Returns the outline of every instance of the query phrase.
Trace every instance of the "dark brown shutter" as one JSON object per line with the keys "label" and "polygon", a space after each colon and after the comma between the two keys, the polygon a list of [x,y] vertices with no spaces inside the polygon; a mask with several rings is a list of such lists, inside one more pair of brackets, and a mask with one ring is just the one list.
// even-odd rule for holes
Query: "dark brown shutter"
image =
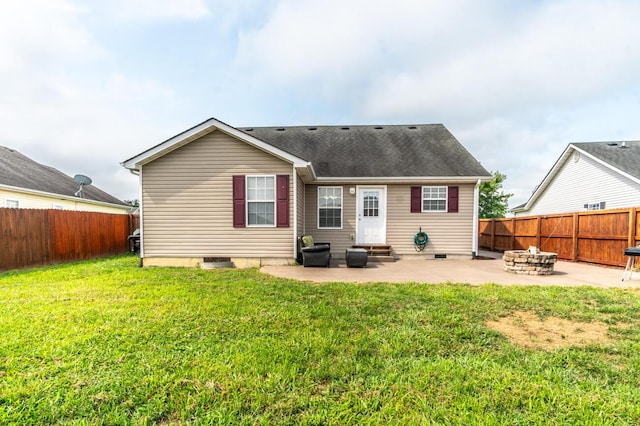
{"label": "dark brown shutter", "polygon": [[246,207],[245,192],[245,175],[234,175],[233,178],[233,227],[245,227],[245,219],[246,215],[245,211]]}
{"label": "dark brown shutter", "polygon": [[418,186],[411,186],[411,213],[420,213],[422,210],[422,187]]}
{"label": "dark brown shutter", "polygon": [[448,189],[448,212],[451,213],[457,213],[458,211],[458,192],[459,187],[457,186],[449,186]]}
{"label": "dark brown shutter", "polygon": [[276,207],[277,227],[289,227],[289,175],[276,175]]}

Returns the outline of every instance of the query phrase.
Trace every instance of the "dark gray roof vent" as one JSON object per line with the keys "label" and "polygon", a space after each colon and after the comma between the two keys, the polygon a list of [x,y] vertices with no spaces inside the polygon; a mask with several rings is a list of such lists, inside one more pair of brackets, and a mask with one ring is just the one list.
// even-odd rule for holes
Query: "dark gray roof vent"
{"label": "dark gray roof vent", "polygon": [[347,127],[341,127],[341,130],[348,130],[351,128]]}
{"label": "dark gray roof vent", "polygon": [[618,146],[618,143],[616,142],[610,142],[606,145],[611,146]]}
{"label": "dark gray roof vent", "polygon": [[313,131],[317,130],[317,127],[312,127],[308,128],[308,130]]}
{"label": "dark gray roof vent", "polygon": [[413,130],[418,128],[415,126],[409,126],[408,129],[412,129]]}
{"label": "dark gray roof vent", "polygon": [[285,131],[285,128],[277,128],[276,131]]}
{"label": "dark gray roof vent", "polygon": [[245,131],[250,132],[254,130],[253,128],[249,128],[245,129]]}
{"label": "dark gray roof vent", "polygon": [[378,127],[374,127],[374,129],[379,130],[383,129],[383,127],[377,126]]}

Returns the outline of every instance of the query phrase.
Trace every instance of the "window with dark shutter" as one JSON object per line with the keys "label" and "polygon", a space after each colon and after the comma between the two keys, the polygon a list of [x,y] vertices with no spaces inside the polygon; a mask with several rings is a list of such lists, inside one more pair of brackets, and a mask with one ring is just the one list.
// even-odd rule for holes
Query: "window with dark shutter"
{"label": "window with dark shutter", "polygon": [[419,186],[412,186],[411,189],[411,213],[418,213],[422,212],[422,188]]}
{"label": "window with dark shutter", "polygon": [[457,213],[458,211],[458,204],[459,199],[458,197],[459,187],[457,186],[449,186],[448,189],[447,201],[448,209],[447,211],[450,213]]}
{"label": "window with dark shutter", "polygon": [[445,187],[439,186],[411,186],[411,213],[430,212],[439,212],[458,213],[458,192],[459,186],[453,186]]}
{"label": "window with dark shutter", "polygon": [[233,227],[246,227],[245,220],[246,215],[245,212],[245,175],[236,175],[232,177],[233,185],[232,184],[233,192]]}
{"label": "window with dark shutter", "polygon": [[289,175],[277,175],[276,178],[277,205],[276,207],[277,223],[277,227],[289,227]]}

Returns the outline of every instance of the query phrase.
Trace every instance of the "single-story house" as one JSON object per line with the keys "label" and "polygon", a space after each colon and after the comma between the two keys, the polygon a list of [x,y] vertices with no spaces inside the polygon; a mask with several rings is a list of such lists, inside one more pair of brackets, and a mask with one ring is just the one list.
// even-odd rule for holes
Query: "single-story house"
{"label": "single-story house", "polygon": [[[123,162],[123,166],[139,176],[141,189],[141,256],[143,265],[196,266],[208,258],[230,258],[238,267],[292,263],[297,255],[297,238],[308,233],[317,241],[330,242],[333,257],[344,257],[345,249],[357,244],[390,246],[394,257],[420,256],[424,258],[472,258],[477,252],[478,188],[480,183],[492,179],[490,174],[442,124],[413,125],[257,127],[237,128],[211,118]],[[422,230],[430,238],[421,252],[414,243],[414,236]]]}
{"label": "single-story house", "polygon": [[640,206],[640,141],[620,141],[618,142],[586,142],[569,144],[542,181],[536,188],[527,202],[512,209],[515,216],[531,216],[586,211],[634,207]]}
{"label": "single-story house", "polygon": [[72,178],[52,167],[41,164],[27,157],[16,150],[0,145],[0,207],[10,208],[54,209],[99,212],[117,214],[127,214],[130,209],[124,202],[98,188],[92,184],[81,185]]}

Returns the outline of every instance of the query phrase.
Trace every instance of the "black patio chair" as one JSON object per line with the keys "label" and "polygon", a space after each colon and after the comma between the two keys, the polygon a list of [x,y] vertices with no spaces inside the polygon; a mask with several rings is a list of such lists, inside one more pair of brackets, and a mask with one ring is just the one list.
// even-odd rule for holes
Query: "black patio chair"
{"label": "black patio chair", "polygon": [[314,266],[329,267],[331,258],[330,247],[330,243],[314,243],[313,238],[309,234],[298,238],[298,252],[297,261],[305,267]]}

